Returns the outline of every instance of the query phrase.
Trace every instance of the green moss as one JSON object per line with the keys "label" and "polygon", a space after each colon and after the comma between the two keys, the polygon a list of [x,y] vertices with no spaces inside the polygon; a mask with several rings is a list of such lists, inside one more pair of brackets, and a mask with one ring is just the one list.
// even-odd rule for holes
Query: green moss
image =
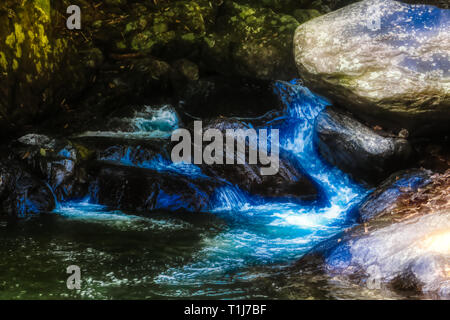
{"label": "green moss", "polygon": [[15,36],[17,43],[18,44],[22,44],[25,40],[25,35],[20,24],[16,23],[14,24],[15,32]]}
{"label": "green moss", "polygon": [[76,149],[79,156],[80,160],[85,161],[83,160],[88,160],[95,152],[80,144],[74,144],[74,146]]}
{"label": "green moss", "polygon": [[2,69],[6,71],[8,68],[8,63],[6,59],[6,56],[4,52],[0,52],[0,65],[2,68]]}
{"label": "green moss", "polygon": [[125,42],[123,41],[120,41],[116,42],[116,48],[121,50],[125,50],[127,47]]}
{"label": "green moss", "polygon": [[321,14],[320,12],[314,9],[298,9],[293,12],[293,16],[297,19],[298,22],[303,23],[316,17],[320,16]]}
{"label": "green moss", "polygon": [[15,44],[16,38],[15,39],[15,35],[16,34],[12,33],[7,36],[5,41],[6,45],[13,49]]}
{"label": "green moss", "polygon": [[35,0],[35,6],[41,9],[46,15],[46,16],[50,17],[51,11],[51,9],[50,0]]}
{"label": "green moss", "polygon": [[183,40],[188,41],[193,41],[197,38],[196,37],[194,33],[186,33],[188,34],[184,34],[182,37]]}
{"label": "green moss", "polygon": [[131,46],[133,50],[140,51],[148,51],[152,48],[155,43],[155,40],[153,40],[153,33],[149,31],[144,31],[144,32],[137,34],[133,39],[131,43]]}

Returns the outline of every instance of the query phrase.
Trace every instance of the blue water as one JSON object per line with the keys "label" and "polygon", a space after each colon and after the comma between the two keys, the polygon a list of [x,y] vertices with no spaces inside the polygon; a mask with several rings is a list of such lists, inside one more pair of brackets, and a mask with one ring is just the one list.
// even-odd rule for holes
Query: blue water
{"label": "blue water", "polygon": [[[328,105],[327,101],[292,81],[293,82],[278,82],[275,89],[285,107],[283,116],[267,123],[265,128],[280,130],[280,149],[293,154],[298,163],[324,191],[327,199],[320,204],[302,205],[294,203],[280,203],[251,195],[230,184],[217,188],[209,205],[209,213],[224,221],[226,227],[218,234],[201,238],[201,248],[196,251],[188,262],[177,266],[168,266],[151,279],[152,283],[163,288],[164,296],[180,297],[209,296],[219,296],[231,288],[226,285],[238,281],[248,281],[255,277],[254,273],[248,272],[249,268],[257,266],[288,265],[300,257],[317,243],[334,235],[346,227],[346,213],[368,193],[365,189],[356,184],[345,174],[324,162],[318,154],[313,145],[313,133],[314,121],[318,114]],[[71,202],[60,204],[54,213],[74,219],[80,219],[93,223],[120,223],[121,229],[125,226],[131,228],[138,223],[141,227],[146,218],[127,215],[117,211],[111,211],[99,205],[89,203],[89,198],[81,202]],[[202,175],[201,169],[193,164],[174,164],[158,155],[152,161],[136,164],[125,156],[121,163],[166,172],[171,172],[195,178]],[[162,196],[158,204],[161,209],[172,208],[177,199]],[[165,113],[165,119],[174,119]],[[151,130],[160,130],[152,125]]]}

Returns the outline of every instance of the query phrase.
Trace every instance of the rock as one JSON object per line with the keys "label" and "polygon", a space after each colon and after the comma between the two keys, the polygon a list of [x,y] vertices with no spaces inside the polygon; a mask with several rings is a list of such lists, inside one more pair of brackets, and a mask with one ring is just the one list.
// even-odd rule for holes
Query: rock
{"label": "rock", "polygon": [[126,166],[110,165],[103,163],[99,163],[100,168],[96,172],[97,179],[92,188],[91,199],[95,199],[101,204],[110,206],[121,210],[134,212],[147,213],[153,210],[161,210],[198,212],[206,210],[210,208],[214,190],[219,184],[213,180],[209,179],[199,179],[194,181],[188,177],[170,173],[158,172],[153,170]]}
{"label": "rock", "polygon": [[9,146],[10,151],[26,165],[29,170],[40,179],[46,182],[53,192],[56,200],[61,201],[84,197],[87,192],[88,184],[88,180],[86,168],[89,161],[94,153],[81,144],[60,138],[56,139],[43,135],[29,134],[18,139],[18,143],[14,143]]}
{"label": "rock", "polygon": [[431,176],[432,172],[428,170],[418,169],[413,169],[392,174],[389,178],[384,181],[368,196],[360,203],[352,214],[357,217],[358,222],[364,223],[387,214],[394,209],[402,205],[400,199],[417,192],[419,188],[421,188],[431,183]]}
{"label": "rock", "polygon": [[330,99],[334,104],[348,109],[360,118],[373,124],[380,124],[383,128],[397,129],[406,128],[414,136],[447,131],[450,118],[449,67],[450,37],[450,12],[433,6],[417,5],[410,5],[391,0],[365,0],[307,22],[298,27],[295,36],[295,59],[300,74],[308,87]]}
{"label": "rock", "polygon": [[172,65],[172,67],[176,70],[177,76],[182,78],[182,80],[189,81],[195,81],[199,80],[199,70],[198,66],[194,63],[186,59],[182,59],[175,61]]}
{"label": "rock", "polygon": [[31,146],[35,146],[43,148],[51,148],[55,146],[55,140],[45,135],[37,134],[28,134],[18,139],[18,143],[19,142],[25,145]]}
{"label": "rock", "polygon": [[[278,172],[274,175],[265,175],[261,174],[262,164],[248,164],[248,151],[246,151],[246,157],[245,164],[237,164],[237,154],[234,155],[234,164],[222,165],[224,164],[205,164],[199,165],[203,172],[207,175],[214,178],[227,181],[250,193],[250,194],[284,201],[300,202],[307,201],[318,201],[324,199],[321,189],[303,170],[298,163],[293,160],[288,153],[281,150],[279,157],[279,167]],[[229,129],[235,130],[239,129],[246,130],[251,128],[244,123],[234,119],[221,118],[204,122],[202,130],[213,129],[219,129],[226,137],[226,130]],[[247,150],[251,149],[247,140]]]}
{"label": "rock", "polygon": [[140,167],[149,167],[151,161],[160,155],[166,158],[170,156],[170,141],[163,139],[129,139],[117,137],[97,136],[88,136],[84,137],[78,137],[72,141],[77,144],[92,152],[94,160],[112,162],[118,164]]}
{"label": "rock", "polygon": [[15,161],[2,159],[0,163],[0,215],[4,214],[13,218],[23,218],[32,216],[44,212],[49,212],[53,210],[55,206],[55,199],[48,185],[29,172],[21,165]]}
{"label": "rock", "polygon": [[404,165],[412,153],[411,148],[407,140],[396,137],[383,137],[373,130],[347,115],[332,108],[327,108],[318,115],[315,124],[314,142],[320,153],[329,163],[338,167],[342,170],[350,174],[354,180],[370,183],[375,183],[380,181],[392,172]]}
{"label": "rock", "polygon": [[[364,206],[364,210],[375,210],[367,216],[372,218],[364,224],[352,228],[320,244],[314,248],[298,262],[295,268],[299,270],[321,270],[335,281],[355,283],[372,290],[392,290],[410,297],[414,295],[420,298],[437,298],[448,299],[450,294],[448,264],[450,257],[450,198],[450,170],[444,173],[430,176],[430,183],[418,188],[413,187],[398,198],[394,206],[388,205],[381,211],[373,205]],[[405,182],[415,184],[413,175],[406,176]],[[372,203],[382,197],[381,193],[372,197]],[[421,172],[418,177],[419,181],[428,172]]]}
{"label": "rock", "polygon": [[450,223],[450,214],[446,212],[438,212],[422,217],[416,221],[410,221],[396,224],[371,232],[366,235],[357,235],[352,233],[339,244],[331,249],[325,260],[326,268],[330,274],[342,274],[347,276],[365,273],[360,283],[374,289],[385,287],[390,287],[397,291],[418,291],[424,294],[432,294],[445,298],[449,298],[449,278],[447,273],[449,254],[448,242]]}

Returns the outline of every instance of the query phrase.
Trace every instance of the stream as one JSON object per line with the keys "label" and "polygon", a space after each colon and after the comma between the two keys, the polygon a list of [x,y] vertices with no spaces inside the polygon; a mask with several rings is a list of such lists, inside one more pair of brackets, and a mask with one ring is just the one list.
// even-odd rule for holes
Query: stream
{"label": "stream", "polygon": [[[100,205],[91,197],[59,203],[54,211],[12,224],[0,225],[0,278],[0,299],[12,298],[19,299],[69,298],[80,299],[137,299],[204,298],[234,299],[251,298],[345,298],[347,293],[330,295],[329,283],[317,282],[302,295],[293,296],[277,281],[283,278],[284,270],[314,246],[350,226],[346,213],[365,196],[369,193],[339,170],[330,166],[319,157],[313,145],[314,119],[328,103],[293,81],[289,83],[278,82],[275,89],[287,106],[282,116],[265,124],[266,128],[279,129],[281,150],[291,153],[299,164],[322,189],[326,199],[309,205],[271,200],[249,194],[232,185],[217,189],[207,212],[188,213],[170,212],[163,207],[145,217],[122,212]],[[132,139],[170,138],[170,132],[178,126],[176,115],[166,112],[155,112],[150,119],[138,117],[135,133],[129,133],[124,137]],[[202,174],[201,169],[192,164],[172,164],[157,158],[150,163],[142,163],[140,167],[188,176],[193,179]],[[73,291],[66,288],[66,268],[70,265],[79,265],[82,271],[82,289]],[[87,135],[124,136],[116,132],[91,133]],[[252,120],[244,120],[251,126]],[[127,159],[121,159],[126,166]],[[174,199],[166,199],[167,204]]]}

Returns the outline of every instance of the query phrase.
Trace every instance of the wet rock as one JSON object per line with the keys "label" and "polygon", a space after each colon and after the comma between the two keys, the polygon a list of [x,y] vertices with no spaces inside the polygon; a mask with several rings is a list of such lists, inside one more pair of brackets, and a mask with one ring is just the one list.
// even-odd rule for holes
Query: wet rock
{"label": "wet rock", "polygon": [[145,167],[150,165],[151,161],[161,155],[166,158],[170,156],[170,143],[168,140],[160,139],[130,139],[117,137],[97,136],[87,137],[80,137],[72,140],[92,153],[95,160],[113,162],[118,164]]}
{"label": "wet rock", "polygon": [[86,170],[86,166],[92,156],[93,152],[82,145],[62,138],[53,138],[43,135],[29,134],[19,138],[17,142],[10,145],[10,152],[16,156],[38,177],[47,183],[54,193],[54,195],[58,201],[68,200],[75,198],[81,198],[87,193],[88,181]]}
{"label": "wet rock", "polygon": [[96,182],[93,184],[91,198],[96,200],[101,204],[106,205],[126,211],[145,213],[158,209],[163,210],[177,211],[178,210],[196,212],[204,211],[209,208],[214,190],[219,184],[213,180],[209,179],[201,179],[194,181],[190,178],[172,173],[163,173],[148,169],[125,166],[109,165],[105,163],[99,163],[99,169]]}
{"label": "wet rock", "polygon": [[449,299],[449,276],[447,271],[450,254],[448,244],[450,225],[450,215],[447,210],[427,215],[415,220],[397,223],[365,233],[363,227],[353,229],[345,234],[341,234],[319,246],[299,261],[299,266],[315,265],[331,276],[347,279],[369,289],[376,290],[384,289],[397,291],[407,295],[418,293],[426,297]]}
{"label": "wet rock", "polygon": [[338,167],[342,170],[350,174],[355,180],[370,183],[375,183],[380,181],[388,175],[406,163],[411,154],[411,148],[407,140],[395,137],[383,137],[373,130],[357,121],[353,118],[333,108],[327,108],[316,117],[314,142],[320,153],[328,162]]}
{"label": "wet rock", "polygon": [[395,173],[383,182],[365,199],[357,206],[353,213],[357,218],[359,222],[363,223],[390,213],[395,208],[402,205],[400,199],[412,193],[416,193],[419,189],[431,183],[431,178],[432,172],[428,170],[418,169],[413,169]]}
{"label": "wet rock", "polygon": [[55,206],[55,200],[51,190],[47,184],[31,173],[26,170],[24,166],[15,161],[2,159],[0,162],[0,215],[4,214],[13,218],[23,218],[44,212],[49,212],[53,210]]}
{"label": "wet rock", "polygon": [[18,143],[19,142],[25,145],[31,146],[35,146],[44,148],[51,148],[55,146],[56,141],[53,139],[45,135],[39,134],[28,134],[18,139]]}
{"label": "wet rock", "polygon": [[[381,211],[373,205],[388,190],[374,195],[370,205],[362,205],[363,210],[373,210],[370,220],[362,225],[351,228],[320,244],[314,248],[297,263],[298,270],[320,270],[337,281],[350,281],[372,290],[392,290],[407,296],[413,295],[423,298],[437,298],[448,299],[450,278],[448,271],[450,256],[450,186],[449,182],[450,170],[444,173],[429,176],[429,183],[415,189],[414,184],[429,175],[427,171],[419,173],[415,182],[412,172],[404,175],[403,181],[412,186],[409,191],[405,190],[397,199],[393,205],[388,205]],[[381,200],[381,206],[385,205]]]}
{"label": "wet rock", "polygon": [[182,78],[186,81],[197,81],[199,78],[199,70],[198,66],[194,63],[186,59],[182,59],[175,61],[172,65],[172,66],[176,71],[178,76]]}
{"label": "wet rock", "polygon": [[[199,165],[203,172],[208,176],[225,180],[254,195],[277,199],[281,201],[316,201],[324,199],[320,188],[303,170],[290,154],[281,150],[279,156],[279,167],[277,173],[273,175],[263,175],[260,169],[268,165],[262,165],[260,161],[255,164],[249,164],[249,154],[252,149],[247,139],[246,144],[245,164],[238,164],[238,155],[235,151],[232,161],[234,164],[205,164]],[[220,118],[204,123],[203,130],[212,129],[218,129],[227,137],[227,130],[246,130],[251,128],[243,122],[233,119],[228,119]],[[229,155],[224,155],[224,163]]]}
{"label": "wet rock", "polygon": [[375,125],[379,124],[383,127],[397,130],[407,128],[412,136],[448,131],[450,100],[448,84],[449,76],[450,11],[431,6],[419,5],[410,5],[395,1],[366,0],[356,3],[303,24],[297,30],[295,36],[295,58],[299,72],[308,87],[330,99],[334,104],[350,110],[357,116]]}

